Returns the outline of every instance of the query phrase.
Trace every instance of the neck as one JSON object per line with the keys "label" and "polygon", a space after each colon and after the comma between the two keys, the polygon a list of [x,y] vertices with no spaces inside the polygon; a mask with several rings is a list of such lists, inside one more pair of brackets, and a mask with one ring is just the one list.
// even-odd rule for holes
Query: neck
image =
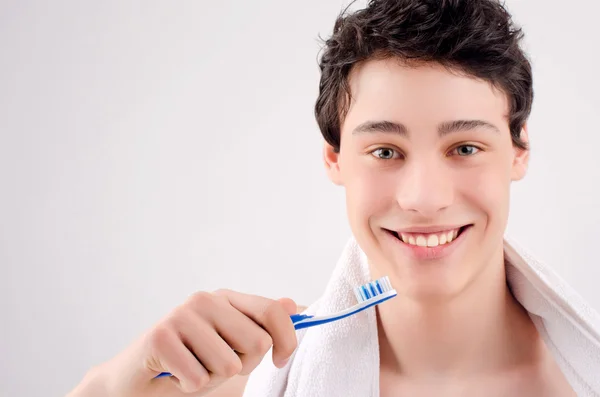
{"label": "neck", "polygon": [[494,259],[462,293],[452,299],[424,302],[400,296],[378,307],[378,325],[382,368],[407,377],[422,378],[493,373],[524,363],[536,354],[537,347],[537,332],[526,312],[514,298],[507,287],[502,249]]}

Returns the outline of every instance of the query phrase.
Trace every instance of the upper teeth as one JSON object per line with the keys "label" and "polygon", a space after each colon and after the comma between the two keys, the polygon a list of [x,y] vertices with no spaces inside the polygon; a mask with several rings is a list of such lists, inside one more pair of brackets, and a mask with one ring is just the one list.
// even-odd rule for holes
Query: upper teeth
{"label": "upper teeth", "polygon": [[435,233],[426,234],[404,233],[400,233],[400,237],[402,241],[408,244],[426,247],[434,247],[452,242],[456,238],[459,231],[459,228],[448,231],[441,232]]}

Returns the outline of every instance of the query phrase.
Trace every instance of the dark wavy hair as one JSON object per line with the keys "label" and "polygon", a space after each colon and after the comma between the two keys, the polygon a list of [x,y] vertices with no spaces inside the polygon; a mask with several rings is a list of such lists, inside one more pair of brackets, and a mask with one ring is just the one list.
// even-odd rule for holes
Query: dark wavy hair
{"label": "dark wavy hair", "polygon": [[511,16],[503,5],[496,0],[371,0],[364,9],[348,13],[349,6],[337,17],[331,37],[325,41],[319,62],[321,73],[318,97],[315,106],[315,116],[323,137],[335,150],[339,152],[341,125],[347,113],[351,96],[348,77],[353,67],[359,63],[370,59],[395,57],[408,62],[433,62],[482,80],[487,81],[507,95],[509,106],[508,121],[513,144],[521,149],[529,149],[519,134],[531,111],[533,94],[531,65],[520,45],[523,34],[522,29],[514,24]]}

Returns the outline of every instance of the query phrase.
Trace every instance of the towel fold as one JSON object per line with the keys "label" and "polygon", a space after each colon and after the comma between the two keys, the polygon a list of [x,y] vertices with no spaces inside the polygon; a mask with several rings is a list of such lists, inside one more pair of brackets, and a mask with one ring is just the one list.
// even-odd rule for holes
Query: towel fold
{"label": "towel fold", "polygon": [[[243,397],[305,397],[336,396],[379,397],[379,349],[377,332],[376,311],[372,308],[337,322],[297,331],[299,345],[285,368],[279,369],[272,364],[269,353],[249,378]],[[600,316],[563,280],[548,267],[533,257],[509,238],[505,238],[504,247],[507,281],[514,296],[529,313],[531,318],[565,376],[579,397],[600,397]],[[367,257],[352,237],[345,247],[322,296],[304,312],[309,314],[323,315],[342,310],[357,303],[352,288],[371,281]]]}

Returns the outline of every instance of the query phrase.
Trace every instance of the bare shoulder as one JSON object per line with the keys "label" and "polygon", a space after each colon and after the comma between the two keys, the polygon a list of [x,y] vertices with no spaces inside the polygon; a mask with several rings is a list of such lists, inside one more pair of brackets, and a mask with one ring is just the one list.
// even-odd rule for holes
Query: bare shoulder
{"label": "bare shoulder", "polygon": [[[207,397],[242,397],[249,377],[248,375],[243,376],[239,375],[234,377],[225,383],[220,387],[207,395]],[[302,312],[306,310],[308,306],[304,306],[298,305],[297,308],[298,313]]]}

